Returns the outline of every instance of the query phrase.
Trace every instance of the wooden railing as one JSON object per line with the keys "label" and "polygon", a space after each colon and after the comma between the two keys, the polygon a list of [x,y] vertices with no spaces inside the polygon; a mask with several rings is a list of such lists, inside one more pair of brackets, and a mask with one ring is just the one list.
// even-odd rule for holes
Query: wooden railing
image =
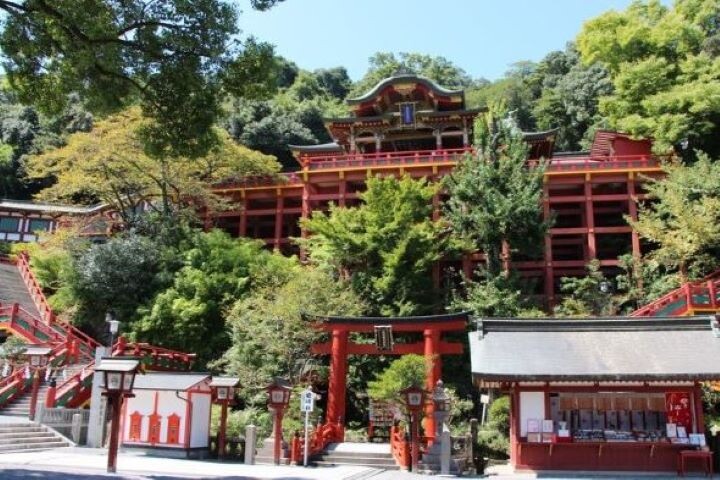
{"label": "wooden railing", "polygon": [[29,341],[36,343],[65,343],[65,337],[55,330],[35,317],[32,313],[28,312],[18,304],[14,303],[12,304],[0,304],[0,317],[8,317],[9,324],[10,328]]}
{"label": "wooden railing", "polygon": [[125,338],[121,336],[114,345],[112,351],[112,356],[128,356],[139,357],[145,368],[149,370],[166,371],[190,370],[193,362],[195,361],[196,355],[177,351],[144,343],[136,343],[128,342]]}
{"label": "wooden railing", "polygon": [[47,404],[50,408],[61,407],[76,407],[80,405],[90,398],[92,381],[92,377],[94,373],[94,361],[84,366],[81,370],[65,380],[63,383],[57,386],[54,392],[48,392]]}
{"label": "wooden railing", "polygon": [[410,442],[406,440],[404,430],[399,426],[395,425],[390,428],[390,441],[392,454],[398,466],[403,469],[408,469],[411,461],[411,447]]}
{"label": "wooden railing", "polygon": [[[317,455],[323,451],[330,443],[342,441],[339,437],[342,433],[342,427],[335,424],[325,424],[311,429],[309,436],[309,443],[308,450],[309,456]],[[294,464],[301,464],[304,456],[304,439],[299,434],[295,434],[291,442],[290,449],[290,461]]]}
{"label": "wooden railing", "polygon": [[631,313],[632,317],[655,316],[680,316],[696,310],[720,311],[720,300],[717,295],[720,290],[720,270],[699,281],[687,283],[639,309]]}
{"label": "wooden railing", "polygon": [[31,370],[27,376],[26,368],[21,367],[0,382],[0,408],[4,407],[26,391],[31,386],[33,379]]}
{"label": "wooden railing", "polygon": [[[474,153],[474,149],[470,148],[388,152],[360,154],[326,155],[305,158],[304,163],[309,171],[330,169],[349,168],[386,167],[443,163],[455,164],[468,153]],[[599,157],[592,157],[588,155],[581,155],[576,157],[558,157],[547,160],[547,171],[554,172],[618,169],[624,170],[629,169],[655,168],[660,166],[662,157],[646,155],[634,155]],[[530,160],[529,165],[536,164],[537,160]]]}

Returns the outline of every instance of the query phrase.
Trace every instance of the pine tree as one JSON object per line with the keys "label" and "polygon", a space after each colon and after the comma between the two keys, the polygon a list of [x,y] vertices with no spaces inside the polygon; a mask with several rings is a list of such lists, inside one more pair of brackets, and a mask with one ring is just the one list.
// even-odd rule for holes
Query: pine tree
{"label": "pine tree", "polygon": [[533,253],[538,251],[547,228],[547,222],[542,219],[542,188],[544,169],[543,161],[532,165],[527,163],[528,149],[521,132],[509,117],[502,118],[503,107],[496,105],[477,118],[475,125],[475,142],[476,154],[467,156],[458,166],[452,174],[446,177],[445,184],[450,197],[445,206],[445,217],[455,232],[465,240],[470,250],[480,249],[486,254],[488,275],[492,277],[500,273],[503,259],[503,242],[509,244],[511,252]]}

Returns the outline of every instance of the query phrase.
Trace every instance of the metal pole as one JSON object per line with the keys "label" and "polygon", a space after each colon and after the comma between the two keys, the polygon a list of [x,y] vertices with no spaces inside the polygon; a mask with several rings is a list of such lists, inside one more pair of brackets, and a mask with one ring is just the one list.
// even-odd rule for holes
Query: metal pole
{"label": "metal pole", "polygon": [[110,473],[115,473],[116,469],[118,448],[119,426],[120,422],[120,415],[122,400],[122,393],[111,393],[110,400],[112,407],[112,414],[111,427],[110,442],[109,446],[107,472]]}
{"label": "metal pole", "polygon": [[226,431],[227,417],[227,401],[223,401],[221,405],[221,410],[220,427],[218,437],[218,457],[221,461],[225,455]]}
{"label": "metal pole", "polygon": [[308,465],[308,455],[309,433],[309,410],[306,410],[305,415],[305,424],[304,447],[304,460],[303,465],[306,466]]}

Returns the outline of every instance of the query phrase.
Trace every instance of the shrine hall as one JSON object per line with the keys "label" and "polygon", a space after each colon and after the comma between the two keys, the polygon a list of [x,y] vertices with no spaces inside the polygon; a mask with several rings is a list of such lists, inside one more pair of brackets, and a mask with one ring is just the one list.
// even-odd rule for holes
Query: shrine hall
{"label": "shrine hall", "polygon": [[[216,191],[234,201],[238,208],[206,215],[206,226],[220,228],[235,236],[243,236],[263,240],[268,247],[290,255],[300,252],[290,238],[303,236],[299,221],[317,211],[326,211],[331,203],[348,207],[356,205],[369,177],[389,175],[436,180],[449,173],[464,156],[472,152],[473,122],[482,109],[467,109],[464,90],[445,88],[426,78],[413,75],[398,75],[383,80],[362,96],[346,101],[349,113],[346,117],[325,119],[325,126],[334,142],[320,145],[290,146],[297,163],[295,170],[284,172],[275,178],[251,178],[239,183],[216,185]],[[552,305],[562,277],[584,275],[587,263],[596,258],[605,274],[616,274],[619,256],[628,253],[639,255],[644,248],[643,242],[624,219],[637,219],[637,203],[645,198],[645,182],[662,175],[660,159],[652,155],[650,140],[636,140],[617,132],[597,131],[589,151],[556,153],[554,146],[556,130],[523,133],[529,145],[529,160],[545,159],[547,163],[544,186],[543,211],[546,218],[553,217],[554,223],[545,240],[542,254],[535,257],[514,251],[509,267],[523,276],[535,279],[536,293]],[[483,258],[481,252],[468,252],[459,260],[446,260],[438,263],[433,272],[434,281],[439,285],[450,268],[470,276]],[[440,218],[443,193],[438,193],[432,200],[434,218]]]}

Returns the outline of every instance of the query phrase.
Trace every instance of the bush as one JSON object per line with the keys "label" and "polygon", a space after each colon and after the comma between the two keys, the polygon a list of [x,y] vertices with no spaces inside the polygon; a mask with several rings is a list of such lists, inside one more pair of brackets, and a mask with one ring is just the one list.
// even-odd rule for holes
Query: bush
{"label": "bush", "polygon": [[509,438],[510,404],[509,397],[503,396],[493,401],[488,412],[488,423],[478,432],[478,442],[483,453],[483,456],[496,459],[505,459],[509,457],[509,449],[510,447]]}

